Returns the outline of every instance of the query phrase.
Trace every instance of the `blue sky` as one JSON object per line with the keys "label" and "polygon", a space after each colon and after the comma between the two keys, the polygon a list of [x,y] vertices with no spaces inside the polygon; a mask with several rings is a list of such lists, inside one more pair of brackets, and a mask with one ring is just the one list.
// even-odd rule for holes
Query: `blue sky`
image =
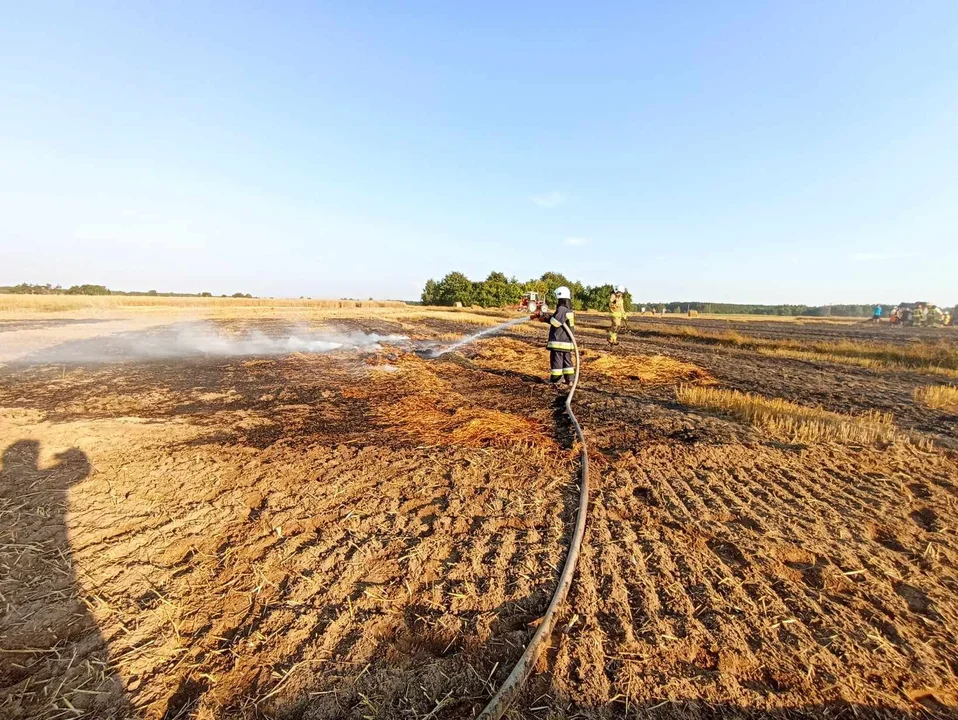
{"label": "blue sky", "polygon": [[922,300],[958,303],[958,2],[863,2],[365,3],[137,3],[7,3],[0,26],[0,282],[102,283],[115,288],[252,293],[279,296],[416,298],[425,280],[458,269],[479,280],[494,269],[525,279],[553,269],[590,284],[624,282],[636,296],[649,299],[811,303]]}

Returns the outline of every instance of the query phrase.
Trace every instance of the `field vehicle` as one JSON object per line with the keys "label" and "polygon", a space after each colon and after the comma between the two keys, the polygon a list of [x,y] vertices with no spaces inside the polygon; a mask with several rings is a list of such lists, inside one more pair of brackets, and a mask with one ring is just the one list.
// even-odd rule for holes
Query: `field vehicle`
{"label": "field vehicle", "polygon": [[529,291],[524,293],[520,302],[518,309],[522,312],[529,315],[534,315],[549,310],[544,297],[540,298],[540,294],[535,291]]}

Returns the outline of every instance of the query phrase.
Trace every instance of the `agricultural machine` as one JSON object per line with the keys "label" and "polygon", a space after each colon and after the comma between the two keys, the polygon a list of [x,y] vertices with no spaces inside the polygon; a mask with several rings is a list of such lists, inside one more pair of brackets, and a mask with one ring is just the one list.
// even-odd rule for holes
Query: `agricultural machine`
{"label": "agricultural machine", "polygon": [[548,312],[548,308],[544,297],[540,298],[540,294],[535,291],[527,291],[522,297],[518,309],[521,312],[530,316],[539,314],[544,312]]}

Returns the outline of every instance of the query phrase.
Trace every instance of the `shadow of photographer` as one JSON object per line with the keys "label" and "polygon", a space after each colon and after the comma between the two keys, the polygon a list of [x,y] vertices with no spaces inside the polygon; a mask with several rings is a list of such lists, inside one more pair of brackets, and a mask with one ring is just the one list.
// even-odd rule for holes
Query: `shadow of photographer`
{"label": "shadow of photographer", "polygon": [[99,718],[125,718],[131,711],[121,682],[110,667],[106,643],[82,595],[73,564],[67,520],[69,488],[90,476],[91,465],[84,452],[75,447],[55,455],[56,463],[45,469],[40,468],[40,442],[21,438],[4,449],[0,469],[0,595],[4,603],[0,624],[0,716],[11,719],[92,715]]}

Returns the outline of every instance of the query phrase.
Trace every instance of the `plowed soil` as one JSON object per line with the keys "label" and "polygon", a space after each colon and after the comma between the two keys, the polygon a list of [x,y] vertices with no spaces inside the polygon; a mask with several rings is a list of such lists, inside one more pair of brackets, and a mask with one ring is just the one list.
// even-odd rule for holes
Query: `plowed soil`
{"label": "plowed soil", "polygon": [[[425,360],[404,347],[386,347],[374,354],[333,353],[75,363],[35,357],[0,368],[0,714],[5,718],[473,718],[517,660],[551,597],[575,519],[578,457],[560,399],[548,384],[544,327],[525,326],[435,360]],[[599,320],[581,320],[584,366],[575,409],[586,434],[594,483],[579,571],[548,651],[508,718],[956,717],[958,702],[958,417],[914,405],[913,389],[940,381],[926,375],[778,358],[658,336],[625,333],[614,352],[605,347]],[[926,440],[878,446],[789,443],[750,426],[678,404],[674,389],[683,382],[739,389],[844,413],[878,409]],[[452,317],[344,320],[339,327],[430,339],[459,335],[476,327]],[[839,336],[859,331],[832,325],[781,326],[760,331]],[[222,321],[223,330],[287,331],[280,321]],[[67,344],[92,343],[109,354],[110,338],[67,339]]]}

